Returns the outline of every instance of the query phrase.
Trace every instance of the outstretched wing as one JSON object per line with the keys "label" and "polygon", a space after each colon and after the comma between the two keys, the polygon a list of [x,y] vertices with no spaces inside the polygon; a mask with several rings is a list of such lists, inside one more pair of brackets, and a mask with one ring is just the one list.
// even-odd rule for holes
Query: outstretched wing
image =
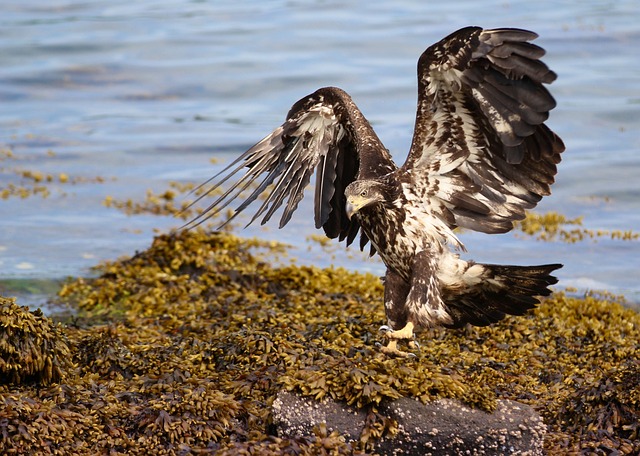
{"label": "outstretched wing", "polygon": [[[201,215],[187,225],[192,226],[199,224],[219,213],[244,192],[250,192],[228,220],[226,224],[259,198],[263,199],[249,224],[262,216],[261,224],[265,224],[284,203],[284,207],[279,224],[280,228],[287,224],[303,197],[312,175],[316,171],[314,211],[316,228],[323,228],[328,237],[346,239],[349,245],[356,236],[360,228],[356,219],[349,220],[346,215],[344,189],[365,169],[385,174],[395,169],[390,156],[380,143],[379,150],[363,147],[363,143],[379,145],[379,140],[348,94],[337,88],[328,87],[319,90],[295,103],[289,112],[285,122],[262,140],[242,154],[218,174],[204,184],[212,183],[210,188],[198,200],[214,193],[217,189],[228,181],[233,181]],[[366,244],[367,238],[362,233],[361,246]]]}
{"label": "outstretched wing", "polygon": [[526,209],[534,207],[543,196],[549,195],[564,144],[544,123],[556,102],[543,85],[555,81],[556,75],[539,59],[545,54],[543,49],[528,42],[538,37],[535,33],[517,29],[483,30],[477,27],[468,27],[455,32],[425,51],[418,61],[419,94],[417,120],[411,150],[402,170],[409,176],[409,188],[433,215],[438,216],[451,227],[457,226],[488,233],[507,232],[513,227],[513,221],[524,218]]}

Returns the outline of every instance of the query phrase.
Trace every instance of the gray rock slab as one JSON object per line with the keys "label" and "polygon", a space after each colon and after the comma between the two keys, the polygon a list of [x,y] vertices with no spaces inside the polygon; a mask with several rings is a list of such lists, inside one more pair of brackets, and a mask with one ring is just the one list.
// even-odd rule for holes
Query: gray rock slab
{"label": "gray rock slab", "polygon": [[[543,439],[547,429],[541,417],[528,405],[508,400],[499,400],[497,409],[491,413],[471,408],[455,400],[444,399],[425,404],[410,398],[403,398],[380,404],[378,411],[382,414],[398,421],[398,434],[392,438],[384,438],[376,442],[375,453],[384,455],[543,455]],[[367,412],[330,399],[320,401],[286,392],[280,392],[274,402],[272,408],[274,421],[280,437],[290,437],[311,435],[315,426],[324,423],[330,431],[337,431],[349,441],[357,441],[364,426]]]}

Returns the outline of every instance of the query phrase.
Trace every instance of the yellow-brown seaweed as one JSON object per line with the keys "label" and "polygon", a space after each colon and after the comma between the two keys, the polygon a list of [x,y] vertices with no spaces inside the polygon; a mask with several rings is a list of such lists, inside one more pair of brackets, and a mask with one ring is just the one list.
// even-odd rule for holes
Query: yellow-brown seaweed
{"label": "yellow-brown seaweed", "polygon": [[[283,251],[281,246],[269,242],[195,230],[157,237],[150,248],[130,258],[102,265],[96,278],[75,280],[64,285],[60,297],[79,311],[63,328],[72,365],[48,388],[11,383],[0,387],[0,453],[22,454],[35,449],[46,454],[187,454],[192,453],[249,454],[341,454],[366,453],[375,439],[396,433],[396,423],[378,412],[379,402],[409,395],[425,402],[438,398],[454,398],[490,412],[498,399],[509,398],[533,405],[544,418],[549,429],[544,446],[551,455],[583,452],[636,454],[640,449],[637,424],[640,419],[638,390],[628,388],[640,376],[640,315],[610,297],[593,295],[578,298],[557,292],[525,317],[511,317],[491,327],[428,331],[418,336],[422,348],[415,359],[390,359],[380,354],[375,342],[383,340],[376,330],[384,321],[380,279],[336,268],[272,266],[269,259]],[[319,427],[314,435],[292,440],[270,435],[270,406],[279,390],[320,398],[333,398],[370,411],[360,442],[347,443],[338,433]]]}
{"label": "yellow-brown seaweed", "polygon": [[63,380],[65,376],[65,372],[71,368],[69,351],[62,328],[43,315],[40,309],[30,312],[28,307],[17,306],[14,299],[0,297],[0,384],[11,384],[15,385],[32,383],[45,385]]}

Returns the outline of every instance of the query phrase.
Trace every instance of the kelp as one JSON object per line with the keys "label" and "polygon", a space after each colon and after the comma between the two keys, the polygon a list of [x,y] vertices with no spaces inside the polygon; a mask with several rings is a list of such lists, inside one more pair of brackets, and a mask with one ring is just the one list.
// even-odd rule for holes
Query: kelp
{"label": "kelp", "polygon": [[596,240],[604,238],[608,238],[612,240],[633,241],[640,239],[640,233],[632,230],[618,230],[590,229],[583,226],[584,222],[583,217],[569,218],[564,215],[557,212],[552,211],[546,213],[540,214],[532,212],[527,212],[526,218],[521,221],[515,222],[515,229],[527,235],[532,236],[541,241],[557,241],[569,243],[574,243],[586,240]]}
{"label": "kelp", "polygon": [[64,333],[60,325],[56,325],[39,310],[31,312],[28,307],[21,307],[16,304],[14,299],[0,297],[0,384],[9,384],[16,385],[33,383],[45,385],[63,380],[67,371],[71,368],[69,351]]}
{"label": "kelp", "polygon": [[[498,399],[513,399],[535,407],[548,425],[545,447],[549,454],[587,453],[600,454],[638,454],[640,322],[638,313],[620,304],[618,298],[591,294],[579,298],[557,292],[523,317],[510,317],[490,327],[455,330],[434,329],[419,334],[420,349],[415,358],[399,359],[384,357],[377,344],[385,342],[377,328],[385,323],[382,301],[383,290],[379,277],[340,269],[286,264],[282,245],[255,239],[242,239],[229,234],[196,230],[157,236],[150,248],[129,258],[99,265],[96,278],[71,280],[62,288],[59,299],[77,311],[58,331],[67,344],[69,362],[52,385],[11,382],[0,387],[0,453],[38,451],[51,454],[179,454],[202,453],[237,454],[366,454],[379,436],[394,436],[398,424],[377,409],[382,402],[410,396],[425,402],[451,397],[488,412],[494,409]],[[322,400],[328,397],[367,410],[367,421],[358,442],[348,442],[337,431],[319,426],[312,435],[291,439],[276,436],[269,407],[282,389]]]}
{"label": "kelp", "polygon": [[46,173],[32,167],[32,162],[46,160],[56,156],[55,152],[50,150],[43,154],[31,156],[24,156],[17,154],[8,148],[0,148],[0,175],[8,176],[0,184],[0,201],[12,198],[19,198],[24,199],[37,196],[47,198],[53,195],[60,196],[65,196],[64,186],[90,183],[95,184],[105,182],[105,178],[101,176],[90,177],[82,176],[73,176],[63,171],[55,173]]}

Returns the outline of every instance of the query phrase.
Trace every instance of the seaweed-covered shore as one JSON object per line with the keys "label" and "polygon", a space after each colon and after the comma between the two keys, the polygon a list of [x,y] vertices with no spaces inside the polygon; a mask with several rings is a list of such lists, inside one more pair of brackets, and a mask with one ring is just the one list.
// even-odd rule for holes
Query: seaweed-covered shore
{"label": "seaweed-covered shore", "polygon": [[[544,449],[550,454],[636,454],[640,453],[640,314],[621,305],[614,297],[590,295],[578,299],[557,292],[527,316],[509,318],[491,327],[428,331],[418,336],[422,348],[413,359],[391,359],[380,354],[375,342],[383,340],[376,330],[384,321],[381,283],[377,277],[336,268],[322,269],[306,266],[272,266],[273,258],[281,252],[282,246],[220,233],[194,231],[156,237],[151,248],[128,259],[101,265],[98,278],[71,281],[60,291],[60,298],[78,311],[57,323],[6,298],[0,298],[0,454],[89,454],[338,454],[367,453],[373,440],[396,432],[396,422],[378,411],[380,402],[410,396],[426,402],[439,398],[453,398],[490,412],[498,399],[511,399],[534,406],[548,426]],[[368,410],[367,424],[358,442],[352,443],[320,426],[308,437],[289,439],[272,436],[270,405],[282,389],[319,399],[328,397]]]}

